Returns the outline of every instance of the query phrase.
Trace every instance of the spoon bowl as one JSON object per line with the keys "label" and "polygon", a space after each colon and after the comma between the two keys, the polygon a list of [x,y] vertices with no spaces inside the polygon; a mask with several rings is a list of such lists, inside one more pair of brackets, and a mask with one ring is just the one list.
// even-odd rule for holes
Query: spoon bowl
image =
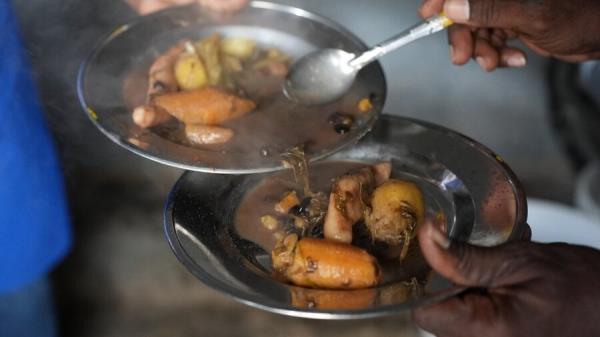
{"label": "spoon bowl", "polygon": [[350,61],[354,59],[357,55],[338,49],[323,49],[308,54],[296,62],[292,68],[284,84],[284,93],[290,100],[307,105],[317,105],[329,103],[338,99],[344,95],[350,88],[353,84],[359,68],[351,66]]}

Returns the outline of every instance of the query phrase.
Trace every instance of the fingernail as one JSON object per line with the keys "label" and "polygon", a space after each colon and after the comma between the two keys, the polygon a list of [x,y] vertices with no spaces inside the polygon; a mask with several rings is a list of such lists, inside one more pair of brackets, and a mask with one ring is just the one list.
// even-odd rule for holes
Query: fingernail
{"label": "fingernail", "polygon": [[447,0],[444,5],[444,11],[447,17],[454,21],[459,22],[465,22],[469,20],[470,14],[470,9],[468,0]]}
{"label": "fingernail", "polygon": [[516,55],[512,55],[507,57],[506,62],[508,66],[513,67],[523,67],[525,66],[527,62],[525,57],[522,55],[518,54]]}
{"label": "fingernail", "polygon": [[449,46],[450,54],[450,58],[452,63],[456,63],[455,60],[455,58],[454,49],[452,45]]}
{"label": "fingernail", "polygon": [[445,250],[449,249],[451,244],[451,241],[447,238],[445,234],[443,233],[438,229],[432,226],[430,229],[429,234],[430,237],[437,245]]}
{"label": "fingernail", "polygon": [[482,68],[485,70],[487,70],[488,69],[487,64],[487,62],[485,58],[480,56],[481,57],[476,57],[476,61],[480,66]]}

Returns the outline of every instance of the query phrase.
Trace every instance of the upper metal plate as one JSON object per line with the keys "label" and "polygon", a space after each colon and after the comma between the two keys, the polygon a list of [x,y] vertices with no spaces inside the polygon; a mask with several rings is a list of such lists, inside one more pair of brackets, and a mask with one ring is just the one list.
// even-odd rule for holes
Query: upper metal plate
{"label": "upper metal plate", "polygon": [[[78,94],[83,108],[95,125],[114,142],[140,155],[165,164],[189,170],[216,173],[256,173],[272,171],[282,168],[277,153],[297,144],[306,144],[307,155],[314,160],[329,155],[358,140],[368,132],[379,115],[386,98],[386,83],[380,63],[375,63],[362,70],[350,91],[337,102],[321,107],[304,107],[291,102],[281,93],[259,103],[257,110],[235,122],[231,127],[237,133],[232,142],[220,147],[199,148],[186,145],[159,131],[141,129],[132,122],[131,112],[134,107],[143,103],[145,99],[148,69],[156,57],[183,38],[198,39],[216,32],[226,36],[250,37],[264,47],[277,47],[295,59],[319,48],[340,48],[354,53],[366,50],[366,45],[351,33],[332,21],[301,9],[265,2],[251,2],[247,8],[230,16],[217,16],[204,12],[197,6],[178,7],[140,18],[117,29],[98,46],[81,66],[78,81]],[[354,112],[356,121],[352,129],[344,134],[337,134],[327,120],[333,112]],[[359,115],[356,110],[358,102],[365,97],[373,98],[373,110]]]}

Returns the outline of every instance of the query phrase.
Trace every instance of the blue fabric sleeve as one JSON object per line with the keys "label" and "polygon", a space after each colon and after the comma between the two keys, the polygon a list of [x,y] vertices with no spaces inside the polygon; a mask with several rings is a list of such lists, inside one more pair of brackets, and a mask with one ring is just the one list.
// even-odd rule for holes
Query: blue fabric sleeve
{"label": "blue fabric sleeve", "polygon": [[0,95],[0,293],[16,290],[38,279],[48,272],[69,250],[71,238],[69,216],[62,174],[50,133],[46,125],[26,55],[20,39],[18,25],[9,0],[0,0],[0,80],[3,86]]}

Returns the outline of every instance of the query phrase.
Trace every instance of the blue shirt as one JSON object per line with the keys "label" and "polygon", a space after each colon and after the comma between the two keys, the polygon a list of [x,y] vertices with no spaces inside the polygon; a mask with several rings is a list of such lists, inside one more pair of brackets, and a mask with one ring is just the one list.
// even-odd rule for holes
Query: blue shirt
{"label": "blue shirt", "polygon": [[50,133],[47,127],[22,43],[20,39],[18,25],[9,0],[0,0],[0,81],[2,90],[0,90],[0,293],[15,290],[36,280],[50,271],[55,264],[63,258],[68,251],[71,239],[69,217],[62,174]]}

